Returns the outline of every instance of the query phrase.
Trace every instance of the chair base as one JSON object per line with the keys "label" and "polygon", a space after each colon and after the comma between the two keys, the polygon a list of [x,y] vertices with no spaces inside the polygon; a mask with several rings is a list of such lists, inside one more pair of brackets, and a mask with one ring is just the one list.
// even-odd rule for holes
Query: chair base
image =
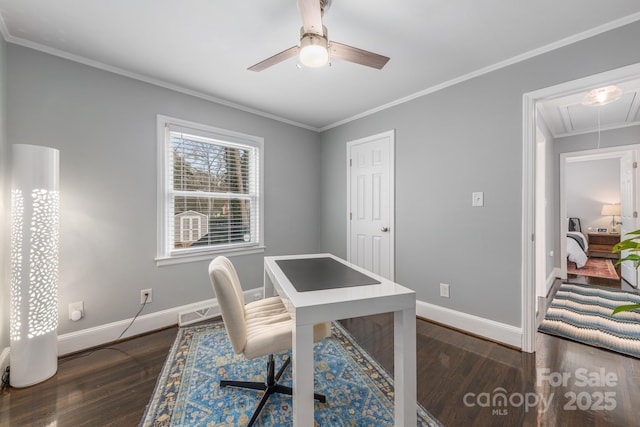
{"label": "chair base", "polygon": [[[276,383],[280,378],[290,363],[290,358],[287,358],[278,372],[274,376],[275,365],[273,355],[269,355],[267,366],[267,382],[261,382],[235,381],[220,380],[220,387],[227,387],[227,386],[264,391],[264,394],[261,399],[248,424],[248,427],[252,427],[266,403],[270,395],[277,393],[289,395],[293,395],[293,388]],[[314,393],[314,399],[322,403],[326,403],[326,396]]]}

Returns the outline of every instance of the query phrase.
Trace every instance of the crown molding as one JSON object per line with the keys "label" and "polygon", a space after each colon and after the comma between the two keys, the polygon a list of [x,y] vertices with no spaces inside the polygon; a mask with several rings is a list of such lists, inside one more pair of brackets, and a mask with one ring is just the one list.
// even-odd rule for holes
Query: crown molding
{"label": "crown molding", "polygon": [[506,67],[532,58],[589,38],[640,20],[640,13],[636,13],[622,18],[574,35],[532,50],[497,63],[463,75],[407,96],[385,104],[323,127],[318,130],[322,132],[330,129],[399,105],[472,79]]}
{"label": "crown molding", "polygon": [[294,126],[320,133],[325,131],[388,109],[486,74],[589,38],[640,20],[640,13],[635,13],[588,30],[532,50],[433,86],[412,94],[327,125],[322,127],[316,127],[295,121],[270,113],[167,82],[112,66],[84,57],[53,48],[21,38],[12,36],[9,32],[3,18],[0,13],[0,32],[6,42],[26,47],[86,65],[195,97]]}
{"label": "crown molding", "polygon": [[11,43],[75,62],[136,80],[180,93],[239,110],[312,131],[319,132],[319,128],[308,125],[257,109],[253,108],[181,86],[161,80],[113,66],[81,56],[73,54],[28,40],[10,35],[0,14],[0,32],[7,43]]}

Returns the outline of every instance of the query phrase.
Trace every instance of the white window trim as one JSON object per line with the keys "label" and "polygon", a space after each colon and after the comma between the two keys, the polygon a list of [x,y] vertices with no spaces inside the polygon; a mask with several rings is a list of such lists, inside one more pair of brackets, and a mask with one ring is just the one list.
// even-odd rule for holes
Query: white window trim
{"label": "white window trim", "polygon": [[[264,142],[263,138],[201,124],[158,114],[157,119],[157,255],[155,259],[156,266],[162,266],[183,263],[210,260],[213,256],[220,255],[230,256],[263,253],[265,249],[264,242]],[[171,219],[168,214],[166,201],[169,178],[166,168],[166,139],[167,125],[174,125],[186,127],[229,137],[235,140],[239,139],[258,148],[259,155],[258,166],[259,181],[258,196],[259,200],[258,207],[258,243],[244,247],[237,245],[212,248],[204,248],[186,253],[172,254],[168,247],[169,241],[167,221]]]}

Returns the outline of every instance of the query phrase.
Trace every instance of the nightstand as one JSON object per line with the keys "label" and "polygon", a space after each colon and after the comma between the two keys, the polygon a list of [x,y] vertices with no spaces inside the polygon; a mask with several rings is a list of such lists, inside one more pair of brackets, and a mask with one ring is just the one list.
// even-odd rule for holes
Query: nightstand
{"label": "nightstand", "polygon": [[590,257],[601,257],[620,258],[620,253],[612,253],[612,250],[615,245],[620,242],[620,234],[600,233],[588,233],[588,251],[587,255]]}

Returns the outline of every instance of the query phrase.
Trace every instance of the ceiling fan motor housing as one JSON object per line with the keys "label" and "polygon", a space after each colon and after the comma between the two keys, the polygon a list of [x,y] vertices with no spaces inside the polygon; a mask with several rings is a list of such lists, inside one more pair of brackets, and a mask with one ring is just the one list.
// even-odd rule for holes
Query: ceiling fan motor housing
{"label": "ceiling fan motor housing", "polygon": [[378,69],[382,69],[389,60],[388,57],[333,41],[329,43],[327,28],[322,23],[322,16],[331,4],[332,0],[298,0],[298,8],[300,9],[303,25],[300,31],[300,45],[291,47],[248,68],[253,71],[260,71],[286,60],[298,54],[300,65],[313,68],[317,68],[329,65],[332,58],[336,58],[350,62]]}
{"label": "ceiling fan motor housing", "polygon": [[304,33],[304,28],[301,28],[300,49],[300,61],[304,66],[315,68],[324,66],[329,62],[328,39],[328,33],[326,27],[323,26],[323,35],[320,35],[312,33]]}

